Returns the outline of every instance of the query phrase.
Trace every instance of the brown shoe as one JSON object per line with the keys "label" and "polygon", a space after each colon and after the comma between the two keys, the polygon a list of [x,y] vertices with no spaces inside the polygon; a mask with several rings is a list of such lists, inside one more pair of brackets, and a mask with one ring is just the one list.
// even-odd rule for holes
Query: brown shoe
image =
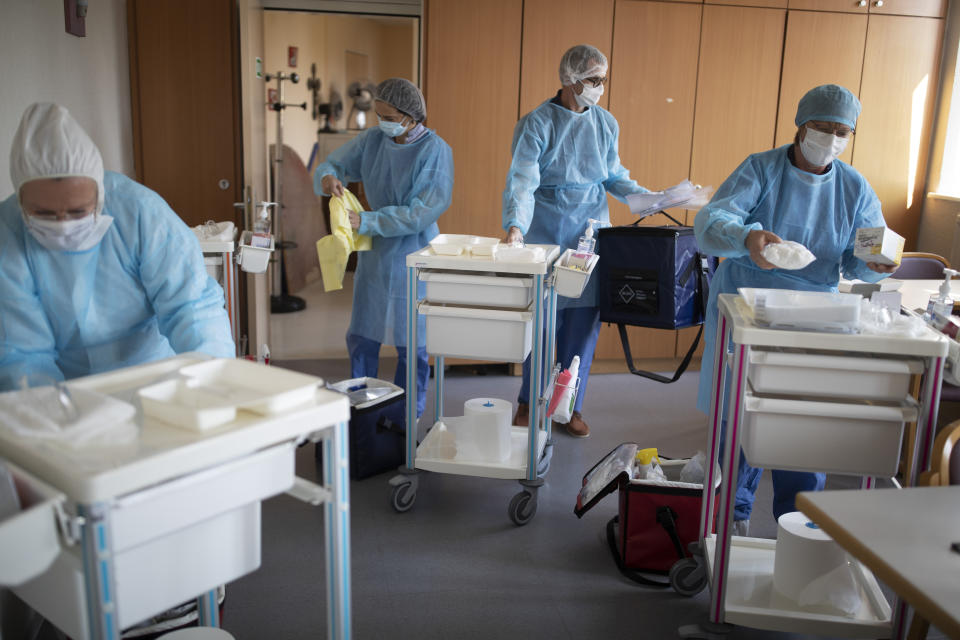
{"label": "brown shoe", "polygon": [[574,411],[571,418],[570,422],[566,425],[566,429],[569,435],[579,438],[584,438],[589,437],[590,433],[589,427],[584,421],[580,412]]}
{"label": "brown shoe", "polygon": [[513,418],[513,425],[518,426],[529,426],[529,405],[525,403],[518,403],[517,411]]}

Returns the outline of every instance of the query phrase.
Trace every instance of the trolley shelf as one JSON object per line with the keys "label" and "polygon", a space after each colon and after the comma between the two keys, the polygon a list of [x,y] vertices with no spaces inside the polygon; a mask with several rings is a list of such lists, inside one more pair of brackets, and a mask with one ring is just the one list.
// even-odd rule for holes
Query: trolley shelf
{"label": "trolley shelf", "polygon": [[[511,454],[508,461],[501,463],[476,460],[463,460],[444,458],[427,457],[420,453],[433,447],[432,439],[440,432],[433,428],[418,448],[415,463],[415,468],[429,471],[479,477],[509,479],[522,479],[527,477],[527,447],[529,428],[513,426],[511,430]],[[540,429],[537,434],[537,461],[541,458],[546,442],[546,432]]]}
{"label": "trolley shelf", "polygon": [[[827,608],[803,608],[774,590],[773,581],[776,540],[743,537],[731,537],[731,562],[726,584],[725,621],[763,630],[812,633],[820,635],[854,638],[889,637],[891,629],[891,610],[872,572],[856,560],[850,559],[858,585],[861,599],[861,607],[855,617],[846,617]],[[717,536],[712,535],[704,540],[708,571],[712,579],[713,561]]]}

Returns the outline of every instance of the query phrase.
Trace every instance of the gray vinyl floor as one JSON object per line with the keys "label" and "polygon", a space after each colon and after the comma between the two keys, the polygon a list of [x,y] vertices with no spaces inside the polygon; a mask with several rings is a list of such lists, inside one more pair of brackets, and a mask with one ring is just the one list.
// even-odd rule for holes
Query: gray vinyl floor
{"label": "gray vinyl floor", "polygon": [[[669,457],[686,457],[706,447],[706,418],[694,408],[698,373],[692,372],[670,386],[628,375],[592,375],[583,413],[593,432],[589,439],[576,439],[556,430],[553,462],[540,493],[538,513],[528,525],[519,528],[508,519],[507,504],[521,487],[513,481],[423,473],[414,508],[400,515],[391,508],[387,473],[351,483],[352,617],[354,638],[440,640],[505,638],[541,639],[676,638],[678,626],[707,620],[707,591],[688,599],[671,591],[640,587],[619,576],[604,538],[605,523],[617,512],[617,495],[610,495],[580,520],[572,513],[583,474],[617,444],[628,441],[655,447]],[[322,511],[283,495],[263,503],[262,568],[228,586],[223,626],[239,640],[270,639],[292,640],[323,637],[326,622]],[[519,379],[500,371],[454,367],[446,372],[446,407],[458,407],[469,398],[487,396],[515,400]],[[751,527],[752,536],[776,538],[769,474],[764,474]],[[348,377],[348,364],[342,360],[302,360],[276,363],[334,381]],[[735,628],[728,639],[799,639],[813,636]],[[317,476],[311,444],[297,451],[297,474],[309,478]],[[830,477],[828,487],[849,487],[856,484],[848,478]],[[392,379],[395,364],[385,360],[380,378]],[[432,424],[432,387],[422,425]]]}

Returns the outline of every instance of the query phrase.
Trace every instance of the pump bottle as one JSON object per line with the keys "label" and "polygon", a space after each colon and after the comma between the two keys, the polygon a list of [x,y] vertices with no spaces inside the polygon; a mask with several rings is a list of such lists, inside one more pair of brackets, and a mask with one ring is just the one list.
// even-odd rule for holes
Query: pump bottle
{"label": "pump bottle", "polygon": [[926,311],[924,318],[928,323],[932,321],[935,313],[948,318],[952,313],[954,301],[951,296],[951,288],[950,286],[951,276],[956,276],[960,272],[948,268],[944,268],[944,280],[939,289],[938,293],[930,296]]}
{"label": "pump bottle", "polygon": [[586,271],[588,269],[590,261],[594,254],[594,250],[596,242],[594,235],[594,224],[600,223],[597,219],[588,219],[588,226],[583,235],[579,238],[577,250],[569,257],[568,262],[566,266]]}
{"label": "pump bottle", "polygon": [[657,448],[647,448],[637,451],[635,458],[635,469],[634,478],[640,480],[658,480],[665,481],[666,478],[659,464],[658,452]]}

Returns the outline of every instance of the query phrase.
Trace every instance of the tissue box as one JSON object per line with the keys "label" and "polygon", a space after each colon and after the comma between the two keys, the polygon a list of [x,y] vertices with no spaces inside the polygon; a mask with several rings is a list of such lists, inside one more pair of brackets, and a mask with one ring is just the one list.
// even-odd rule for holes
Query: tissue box
{"label": "tissue box", "polygon": [[854,255],[866,262],[872,262],[889,265],[900,265],[904,243],[904,238],[886,227],[877,227],[875,228],[859,228],[856,232]]}

